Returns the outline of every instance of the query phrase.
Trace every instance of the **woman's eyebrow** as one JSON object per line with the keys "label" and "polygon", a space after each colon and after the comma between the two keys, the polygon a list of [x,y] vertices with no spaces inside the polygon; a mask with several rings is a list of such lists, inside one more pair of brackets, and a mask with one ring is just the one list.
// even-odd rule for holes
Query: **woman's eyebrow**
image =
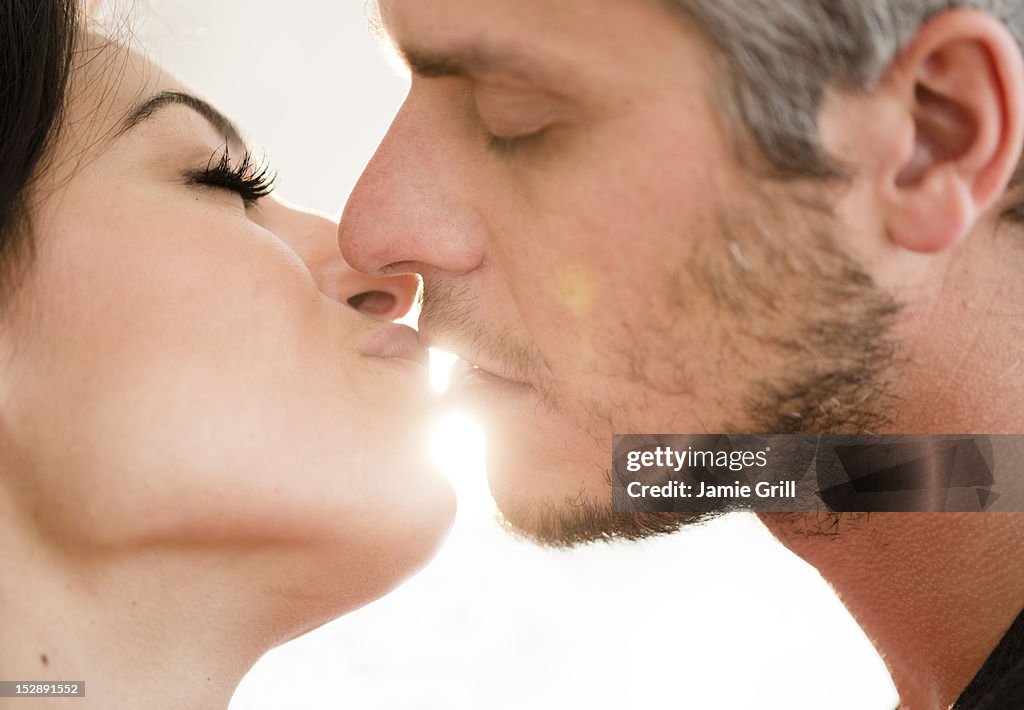
{"label": "woman's eyebrow", "polygon": [[183,92],[173,91],[166,91],[154,95],[140,102],[128,112],[117,133],[119,137],[153,116],[159,109],[173,105],[183,105],[195,111],[208,121],[213,127],[224,135],[228,142],[244,145],[240,132],[230,120],[210,104],[195,96]]}

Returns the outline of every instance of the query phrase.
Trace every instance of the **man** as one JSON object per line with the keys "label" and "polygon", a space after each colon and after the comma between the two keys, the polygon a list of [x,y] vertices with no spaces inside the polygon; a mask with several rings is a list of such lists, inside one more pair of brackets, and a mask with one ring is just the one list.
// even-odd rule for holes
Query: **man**
{"label": "man", "polygon": [[[413,70],[412,91],[346,207],[338,236],[349,263],[369,273],[420,273],[424,280],[423,337],[474,364],[457,389],[478,402],[488,433],[491,488],[510,525],[545,544],[665,533],[697,519],[653,514],[621,517],[611,513],[608,468],[612,433],[1019,433],[1024,409],[1024,193],[1020,162],[1024,131],[1024,14],[1016,0],[793,0],[787,3],[683,0],[379,0],[378,23]],[[1010,707],[1024,629],[1007,632],[1024,606],[1024,515],[878,515],[870,516],[761,516],[778,538],[823,572],[889,663],[904,708]]]}

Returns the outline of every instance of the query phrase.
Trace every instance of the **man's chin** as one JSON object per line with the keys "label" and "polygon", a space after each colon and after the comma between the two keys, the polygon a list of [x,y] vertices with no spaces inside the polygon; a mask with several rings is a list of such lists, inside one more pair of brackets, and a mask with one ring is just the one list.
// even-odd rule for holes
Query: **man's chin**
{"label": "man's chin", "polygon": [[591,500],[582,501],[583,495],[578,498],[564,500],[560,506],[546,500],[508,502],[496,497],[503,527],[514,536],[545,547],[564,549],[596,542],[635,541],[674,533],[687,526],[700,524],[717,517],[720,513],[617,513],[612,511],[610,505]]}
{"label": "man's chin", "polygon": [[[543,439],[516,446],[509,445],[510,437],[496,436],[488,429],[488,454],[486,463],[490,490],[500,512],[503,528],[518,538],[551,548],[567,548],[597,542],[634,541],[674,533],[687,526],[701,523],[716,517],[721,513],[617,513],[612,510],[612,490],[610,472],[601,460],[584,461],[582,453],[574,458],[547,447],[551,443]],[[527,441],[524,436],[516,441]]]}

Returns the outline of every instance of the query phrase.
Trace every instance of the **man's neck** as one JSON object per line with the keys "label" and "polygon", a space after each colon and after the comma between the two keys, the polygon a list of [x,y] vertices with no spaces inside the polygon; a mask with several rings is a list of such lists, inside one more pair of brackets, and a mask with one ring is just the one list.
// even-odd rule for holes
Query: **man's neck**
{"label": "man's neck", "polygon": [[763,522],[788,547],[819,570],[836,591],[885,659],[901,697],[901,710],[931,710],[950,707],[986,660],[1024,606],[1024,561],[1019,548],[1024,535],[1024,514],[882,514],[849,517],[831,535],[815,535],[821,528],[817,515],[799,519],[762,515]]}
{"label": "man's neck", "polygon": [[[875,513],[820,520],[820,516],[760,516],[765,524],[787,547],[818,569],[835,590],[885,659],[901,697],[901,710],[931,710],[949,707],[966,687],[1024,607],[1024,513]],[[915,288],[902,290],[899,300],[919,305],[905,309],[899,335],[904,363],[897,373],[899,408],[883,434],[1024,434],[1024,386],[1019,309],[1011,304],[1024,303],[1024,283],[1019,277],[1019,245],[1003,236],[995,221],[985,227],[938,270],[927,274]],[[1022,472],[1009,469],[1000,475],[1021,476]]]}

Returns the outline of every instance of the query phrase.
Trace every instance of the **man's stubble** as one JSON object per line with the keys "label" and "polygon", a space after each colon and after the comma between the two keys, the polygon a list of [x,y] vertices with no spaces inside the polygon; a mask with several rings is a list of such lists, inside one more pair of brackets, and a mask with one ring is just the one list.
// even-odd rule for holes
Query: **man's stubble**
{"label": "man's stubble", "polygon": [[[696,246],[667,275],[661,299],[668,319],[678,324],[700,317],[717,322],[722,360],[735,364],[735,371],[714,373],[725,381],[742,383],[741,394],[731,399],[730,414],[717,423],[701,422],[706,431],[646,433],[715,434],[879,434],[891,424],[897,401],[893,380],[901,352],[892,332],[901,308],[894,297],[880,290],[863,266],[839,245],[835,217],[821,204],[790,204],[787,217],[777,201],[762,197],[744,207],[732,205],[721,208],[711,233],[689,241]],[[614,513],[611,508],[611,472],[605,465],[601,491],[583,490],[563,500],[498,501],[505,527],[512,533],[545,546],[568,547],[600,540],[635,540],[671,533],[731,511],[694,514],[666,513]],[[671,327],[633,336],[628,354],[608,344],[608,362],[627,363],[620,374],[638,391],[672,392],[680,407],[700,411],[684,384],[692,375],[681,361],[654,377],[645,363],[664,362],[676,348],[664,338]],[[610,454],[610,437],[618,432],[644,433],[627,403],[594,398],[571,410],[590,414],[577,428],[593,440],[594,450]],[[550,371],[538,351],[507,336],[490,337],[488,327],[472,326],[475,339],[523,373],[538,374]],[[423,318],[434,323],[472,323],[465,304],[448,289],[426,294]],[[833,535],[857,517],[837,514],[793,515],[776,522],[807,535]],[[554,411],[565,410],[556,381],[543,385],[543,402]],[[666,412],[666,425],[674,418]]]}

